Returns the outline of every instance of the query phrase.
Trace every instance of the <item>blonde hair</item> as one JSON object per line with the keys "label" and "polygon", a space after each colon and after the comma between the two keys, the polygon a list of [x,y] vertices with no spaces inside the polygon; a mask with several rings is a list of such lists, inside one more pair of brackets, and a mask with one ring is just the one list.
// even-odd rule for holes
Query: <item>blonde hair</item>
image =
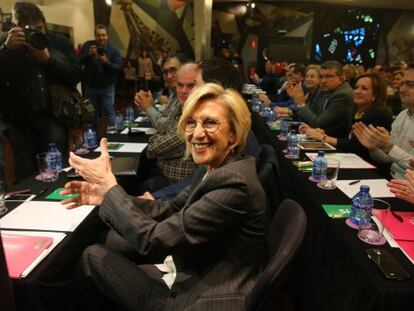
{"label": "blonde hair", "polygon": [[[228,121],[236,138],[231,149],[238,154],[243,150],[246,144],[248,134],[250,129],[251,123],[250,113],[246,104],[238,92],[232,89],[225,89],[218,84],[212,83],[207,83],[195,89],[189,96],[184,105],[182,114],[178,122],[177,133],[180,137],[185,138],[185,132],[183,128],[183,124],[194,112],[201,103],[208,100],[210,100],[221,103],[225,109]],[[190,144],[186,141],[186,148],[185,157],[190,156]]]}

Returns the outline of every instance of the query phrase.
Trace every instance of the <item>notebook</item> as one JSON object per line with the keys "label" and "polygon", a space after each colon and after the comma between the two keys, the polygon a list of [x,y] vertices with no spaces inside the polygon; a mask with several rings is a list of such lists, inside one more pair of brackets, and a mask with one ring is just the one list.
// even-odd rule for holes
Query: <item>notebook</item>
{"label": "notebook", "polygon": [[33,236],[29,236],[9,234],[2,233],[2,238],[9,276],[16,279],[21,278],[25,270],[39,257],[46,251],[53,242],[53,238],[49,237]]}

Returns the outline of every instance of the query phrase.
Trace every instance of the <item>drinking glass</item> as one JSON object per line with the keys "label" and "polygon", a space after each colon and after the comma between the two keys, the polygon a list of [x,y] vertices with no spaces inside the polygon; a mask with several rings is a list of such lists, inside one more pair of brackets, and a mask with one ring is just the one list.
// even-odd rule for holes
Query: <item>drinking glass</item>
{"label": "drinking glass", "polygon": [[6,214],[5,213],[9,210],[6,208],[5,197],[5,191],[3,181],[0,181],[0,215]]}
{"label": "drinking glass", "polygon": [[326,177],[321,179],[317,184],[318,187],[322,189],[328,190],[332,190],[336,188],[336,186],[335,182],[337,179],[340,165],[340,161],[339,161],[335,159],[331,159],[327,158],[327,164]]}
{"label": "drinking glass", "polygon": [[75,154],[80,155],[88,154],[89,152],[89,150],[88,149],[84,147],[84,136],[82,131],[77,131],[73,137],[74,151]]}
{"label": "drinking glass", "polygon": [[49,163],[48,159],[47,158],[47,152],[43,152],[36,155],[36,158],[40,174],[35,179],[40,180],[44,182],[53,182],[57,180],[58,178],[58,173],[57,169],[53,163]]}
{"label": "drinking glass", "polygon": [[111,120],[108,120],[108,122],[106,132],[108,134],[114,134],[118,133],[115,126],[115,118]]}
{"label": "drinking glass", "polygon": [[370,222],[367,225],[359,227],[358,237],[366,243],[374,245],[382,245],[386,243],[386,239],[383,235],[384,226],[385,228],[387,226],[387,222],[390,212],[391,207],[389,203],[383,200],[375,198],[373,201],[374,204],[372,210],[372,214]]}

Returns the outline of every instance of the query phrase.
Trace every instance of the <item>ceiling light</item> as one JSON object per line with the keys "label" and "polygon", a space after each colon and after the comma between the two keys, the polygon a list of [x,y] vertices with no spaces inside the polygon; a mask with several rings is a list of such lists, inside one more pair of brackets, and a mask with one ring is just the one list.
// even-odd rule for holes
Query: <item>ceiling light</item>
{"label": "ceiling light", "polygon": [[252,8],[254,9],[256,5],[255,2],[252,2],[251,5]]}
{"label": "ceiling light", "polygon": [[112,0],[105,0],[106,4],[109,6],[113,5],[112,4]]}

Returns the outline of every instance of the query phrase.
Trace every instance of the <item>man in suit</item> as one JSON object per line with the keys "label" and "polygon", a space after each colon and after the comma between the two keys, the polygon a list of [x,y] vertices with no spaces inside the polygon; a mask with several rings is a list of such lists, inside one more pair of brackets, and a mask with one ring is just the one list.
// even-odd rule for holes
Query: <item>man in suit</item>
{"label": "man in suit", "polygon": [[345,137],[348,133],[348,128],[351,118],[351,113],[353,105],[353,91],[347,82],[344,81],[342,65],[335,61],[326,61],[321,65],[320,76],[320,87],[312,103],[308,105],[304,104],[299,105],[296,114],[299,119],[308,125],[313,128],[319,128],[324,129],[327,135],[340,138]]}

